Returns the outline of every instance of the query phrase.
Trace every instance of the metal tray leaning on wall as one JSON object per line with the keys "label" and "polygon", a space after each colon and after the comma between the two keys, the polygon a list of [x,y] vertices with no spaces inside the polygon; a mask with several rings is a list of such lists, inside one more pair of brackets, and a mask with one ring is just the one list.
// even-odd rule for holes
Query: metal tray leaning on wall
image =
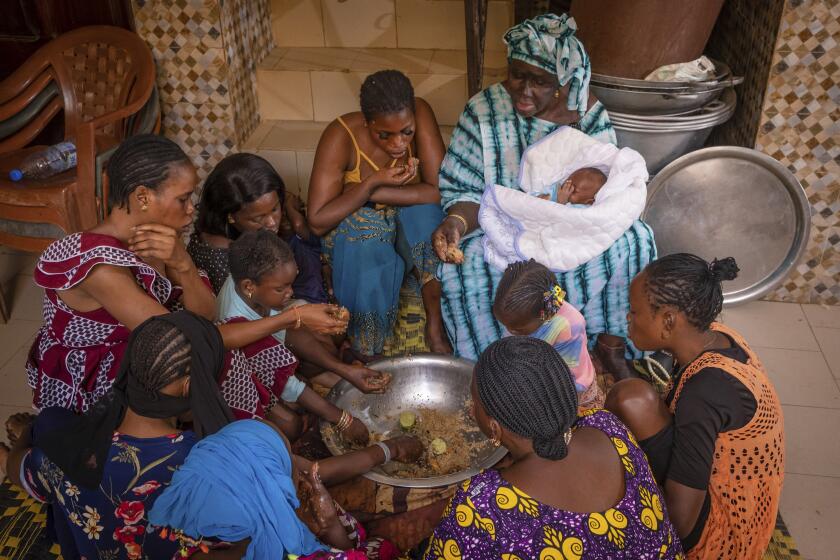
{"label": "metal tray leaning on wall", "polygon": [[682,156],[661,170],[649,184],[647,204],[642,218],[653,228],[660,256],[681,252],[695,253],[707,260],[731,256],[735,258],[741,270],[737,279],[723,284],[725,305],[735,305],[761,298],[781,284],[804,255],[810,232],[810,206],[804,189],[792,173],[772,157],[752,149],[728,146],[701,149]]}

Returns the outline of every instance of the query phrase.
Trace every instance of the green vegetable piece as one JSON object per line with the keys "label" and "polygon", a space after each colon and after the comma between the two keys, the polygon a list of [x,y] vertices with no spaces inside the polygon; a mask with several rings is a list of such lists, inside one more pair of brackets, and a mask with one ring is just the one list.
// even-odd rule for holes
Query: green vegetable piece
{"label": "green vegetable piece", "polygon": [[413,428],[416,422],[416,414],[409,411],[405,411],[400,414],[399,419],[400,427],[404,430],[409,430]]}
{"label": "green vegetable piece", "polygon": [[435,438],[435,439],[431,441],[430,445],[432,452],[436,455],[441,455],[447,452],[447,445],[445,441],[439,438]]}

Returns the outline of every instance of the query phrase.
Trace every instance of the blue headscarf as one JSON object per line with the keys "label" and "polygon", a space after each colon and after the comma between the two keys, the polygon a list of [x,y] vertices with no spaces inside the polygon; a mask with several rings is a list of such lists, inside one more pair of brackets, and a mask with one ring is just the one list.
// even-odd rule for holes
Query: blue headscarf
{"label": "blue headscarf", "polygon": [[231,543],[252,538],[245,559],[283,558],[288,554],[303,556],[327,549],[298,518],[294,510],[300,505],[292,479],[291,458],[283,441],[273,428],[258,420],[241,420],[230,424],[216,433],[202,440],[192,448],[185,462],[175,473],[170,484],[156,500],[149,514],[150,524],[176,529],[193,538],[214,537]]}
{"label": "blue headscarf", "polygon": [[576,110],[581,117],[586,113],[588,98],[588,88],[591,72],[589,58],[582,44],[574,35],[577,28],[575,20],[567,15],[544,14],[535,18],[526,20],[508,30],[503,37],[508,47],[508,60],[515,59],[548,71],[556,76],[561,87],[571,83],[567,104],[568,110]]}

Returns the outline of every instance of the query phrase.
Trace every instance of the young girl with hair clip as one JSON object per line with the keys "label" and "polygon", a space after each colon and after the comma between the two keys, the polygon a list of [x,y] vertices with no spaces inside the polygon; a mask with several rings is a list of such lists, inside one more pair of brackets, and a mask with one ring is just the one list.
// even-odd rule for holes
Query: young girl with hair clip
{"label": "young girl with hair clip", "polygon": [[505,271],[497,289],[493,309],[495,317],[512,335],[525,335],[548,342],[565,361],[573,376],[581,410],[603,407],[604,395],[597,382],[595,370],[588,351],[585,320],[579,311],[565,300],[565,293],[557,282],[556,277],[548,268],[532,259],[511,264]]}

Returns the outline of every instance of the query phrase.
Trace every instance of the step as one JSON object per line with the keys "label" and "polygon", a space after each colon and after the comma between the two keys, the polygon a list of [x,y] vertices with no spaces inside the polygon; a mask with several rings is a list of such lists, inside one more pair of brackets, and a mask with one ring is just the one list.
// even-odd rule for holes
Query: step
{"label": "step", "polygon": [[[270,162],[282,177],[288,191],[296,194],[304,199],[308,192],[308,185],[317,144],[323,131],[330,122],[323,121],[263,120],[251,136],[242,146],[242,151],[256,153]],[[441,126],[441,133],[447,147],[454,127],[450,126]]]}
{"label": "step", "polygon": [[[275,45],[285,47],[357,47],[465,49],[464,0],[271,0],[271,24]],[[486,40],[488,50],[504,51],[501,36],[513,24],[513,0],[490,0],[488,4]]]}
{"label": "step", "polygon": [[[416,95],[427,100],[434,110],[439,124],[454,126],[467,100],[466,52],[461,50],[384,48],[278,47],[256,69],[260,116],[265,120],[330,121],[342,114],[358,110],[358,97],[361,84],[369,74],[382,69],[397,69],[405,73],[413,83]],[[484,85],[499,81],[507,74],[505,53],[498,51],[485,51]]]}

